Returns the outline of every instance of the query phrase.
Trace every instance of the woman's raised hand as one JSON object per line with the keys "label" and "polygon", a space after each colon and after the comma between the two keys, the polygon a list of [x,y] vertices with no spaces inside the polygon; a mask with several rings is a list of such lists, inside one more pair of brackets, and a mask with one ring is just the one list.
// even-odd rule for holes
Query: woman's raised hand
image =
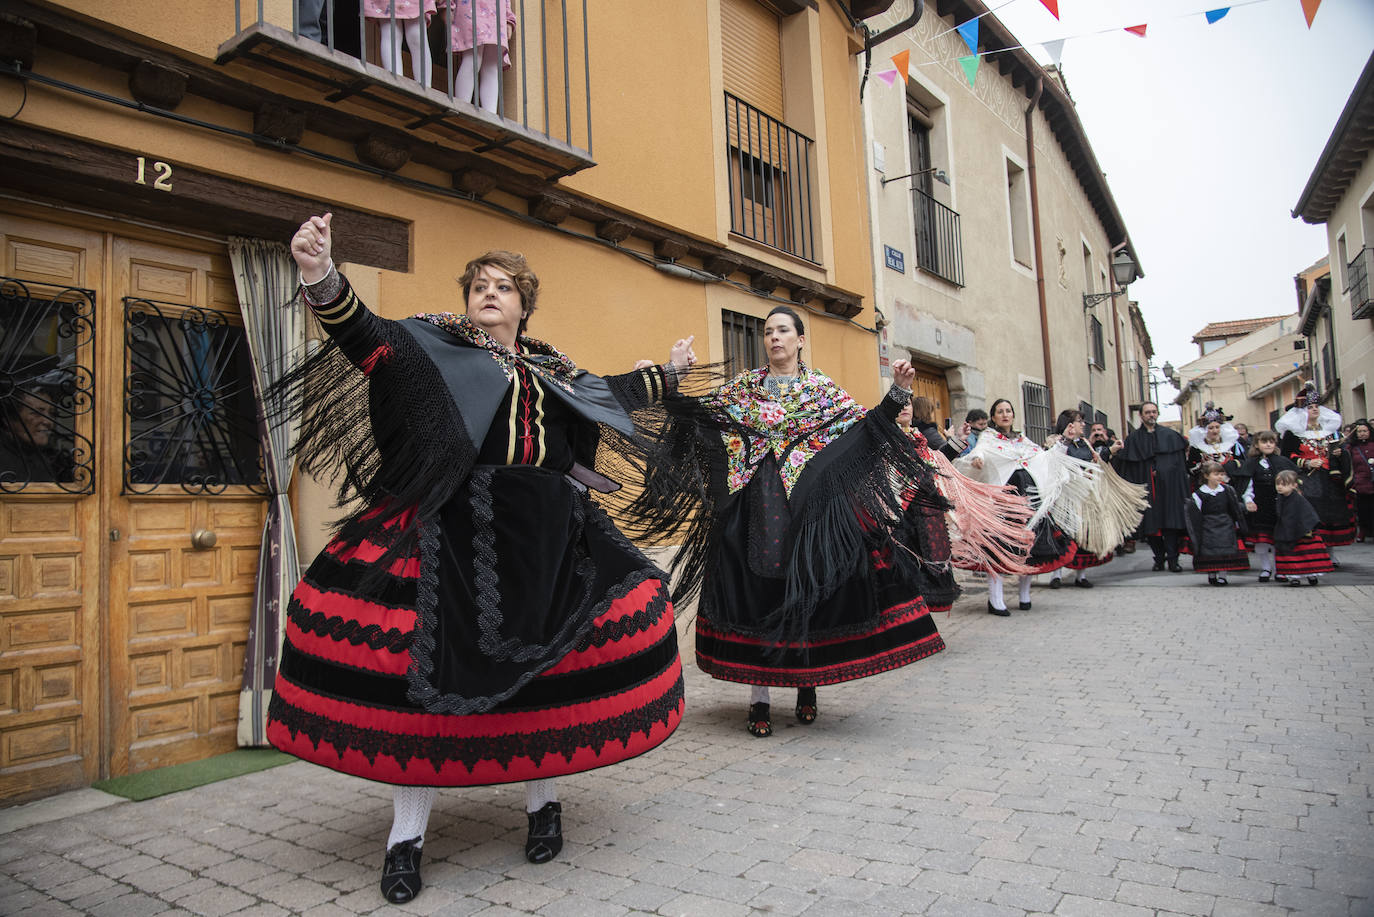
{"label": "woman's raised hand", "polygon": [[894,384],[904,389],[910,390],[915,377],[915,370],[908,360],[896,360],[892,365]]}
{"label": "woman's raised hand", "polygon": [[670,352],[669,363],[680,372],[685,371],[697,362],[692,346],[695,339],[693,335],[685,339],[679,339],[673,346]]}
{"label": "woman's raised hand", "polygon": [[301,273],[302,281],[307,284],[312,284],[324,278],[328,273],[331,265],[332,237],[331,229],[332,213],[326,213],[322,216],[313,216],[301,225],[292,239],[290,247],[291,253]]}

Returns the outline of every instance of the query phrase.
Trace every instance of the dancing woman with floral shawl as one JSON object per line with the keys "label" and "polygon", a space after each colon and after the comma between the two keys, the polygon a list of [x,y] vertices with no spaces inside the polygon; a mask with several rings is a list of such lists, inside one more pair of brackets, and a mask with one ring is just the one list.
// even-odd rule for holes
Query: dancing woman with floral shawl
{"label": "dancing woman with floral shawl", "polygon": [[[930,483],[930,471],[893,421],[910,396],[912,369],[900,360],[894,367],[896,383],[875,411],[868,412],[830,378],[800,361],[805,326],[794,310],[780,305],[768,316],[764,330],[769,366],[744,372],[688,407],[702,413],[685,461],[699,469],[707,505],[674,562],[684,584],[676,598],[700,589],[696,626],[697,665],[714,678],[754,685],[747,724],[758,738],[772,734],[769,686],[797,687],[796,718],[810,724],[817,715],[816,687],[860,678],[902,666],[940,651],[944,645],[919,589],[921,563],[907,510],[913,504],[940,515],[950,506]],[[893,479],[927,482],[903,504]]]}

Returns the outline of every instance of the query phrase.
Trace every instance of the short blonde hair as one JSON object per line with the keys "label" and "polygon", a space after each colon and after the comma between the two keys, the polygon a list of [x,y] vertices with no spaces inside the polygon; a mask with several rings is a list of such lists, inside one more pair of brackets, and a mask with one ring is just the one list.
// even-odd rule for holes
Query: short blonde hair
{"label": "short blonde hair", "polygon": [[539,291],[539,281],[523,254],[502,250],[492,250],[468,262],[459,280],[463,290],[465,308],[477,273],[485,266],[495,267],[511,276],[521,296],[523,316],[517,331],[523,335],[530,315],[535,310]]}

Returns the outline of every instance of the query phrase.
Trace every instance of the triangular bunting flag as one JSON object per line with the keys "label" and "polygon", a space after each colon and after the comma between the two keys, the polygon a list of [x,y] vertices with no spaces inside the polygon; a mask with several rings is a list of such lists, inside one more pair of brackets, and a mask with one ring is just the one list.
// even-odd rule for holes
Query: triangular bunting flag
{"label": "triangular bunting flag", "polygon": [[1313,21],[1322,0],[1301,0],[1303,10],[1309,30]]}
{"label": "triangular bunting flag", "polygon": [[975,18],[964,23],[956,27],[956,29],[962,37],[971,53],[977,54],[978,46],[979,20]]}
{"label": "triangular bunting flag", "polygon": [[891,61],[900,74],[904,82],[908,79],[909,73],[909,64],[910,52],[908,48],[892,56]]}
{"label": "triangular bunting flag", "polygon": [[976,54],[958,58],[958,61],[965,74],[971,88],[974,86],[975,81],[980,62],[980,57]]}
{"label": "triangular bunting flag", "polygon": [[1142,24],[1130,27],[1125,27],[1124,30],[1140,37],[1146,37],[1147,24]]}
{"label": "triangular bunting flag", "polygon": [[1057,20],[1059,18],[1058,5],[1058,0],[1040,0],[1043,4]]}
{"label": "triangular bunting flag", "polygon": [[1205,15],[1208,24],[1213,24],[1226,16],[1231,7],[1226,7],[1207,11]]}
{"label": "triangular bunting flag", "polygon": [[877,78],[884,81],[889,86],[893,86],[898,75],[898,71],[894,69],[882,71],[876,74]]}
{"label": "triangular bunting flag", "polygon": [[1062,53],[1065,42],[1064,38],[1043,43],[1042,47],[1050,57],[1052,62],[1056,67],[1060,65],[1062,61]]}

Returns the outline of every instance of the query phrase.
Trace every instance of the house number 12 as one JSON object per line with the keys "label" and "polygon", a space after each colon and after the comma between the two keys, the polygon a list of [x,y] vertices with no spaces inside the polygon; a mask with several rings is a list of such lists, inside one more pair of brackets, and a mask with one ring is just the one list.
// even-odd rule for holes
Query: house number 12
{"label": "house number 12", "polygon": [[[157,190],[170,191],[172,187],[171,181],[172,165],[161,161],[155,161],[151,164],[153,172],[157,174],[152,183],[152,187]],[[147,184],[145,176],[147,164],[144,156],[137,156],[137,171],[136,184]]]}

